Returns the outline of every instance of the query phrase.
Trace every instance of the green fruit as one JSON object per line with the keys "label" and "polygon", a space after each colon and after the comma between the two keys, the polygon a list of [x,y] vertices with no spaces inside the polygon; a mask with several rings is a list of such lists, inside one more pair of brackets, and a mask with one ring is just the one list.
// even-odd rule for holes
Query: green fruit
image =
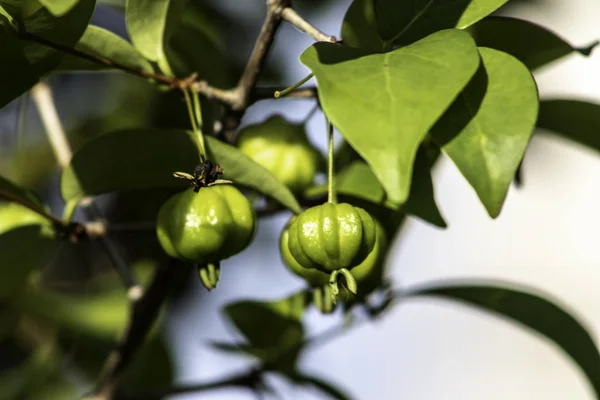
{"label": "green fruit", "polygon": [[289,236],[287,248],[290,254],[300,266],[306,269],[320,270],[326,273],[344,269],[349,270],[361,264],[373,250],[376,241],[377,233],[375,220],[364,210],[346,203],[338,204],[325,203],[308,209],[294,219],[289,226]]}
{"label": "green fruit", "polygon": [[[376,242],[374,248],[368,255],[363,262],[352,269],[352,275],[360,285],[360,295],[371,293],[378,286],[381,281],[383,272],[383,258],[388,244],[385,232],[381,225],[375,220],[377,232]],[[282,259],[291,272],[302,278],[311,286],[316,288],[328,284],[330,275],[319,270],[303,268],[294,258],[291,254],[288,247],[289,235],[289,226],[295,218],[295,216],[283,230],[280,239],[280,248]]]}
{"label": "green fruit", "polygon": [[303,125],[290,123],[280,116],[273,116],[263,123],[246,127],[239,133],[237,145],[243,153],[272,173],[293,192],[298,193],[312,185],[319,166],[320,155],[309,142]]}
{"label": "green fruit", "polygon": [[317,287],[327,284],[329,280],[330,275],[319,270],[305,268],[300,265],[291,254],[288,246],[289,236],[289,223],[280,235],[280,250],[282,259],[291,272],[302,278],[312,286]]}
{"label": "green fruit", "polygon": [[242,193],[232,185],[225,184],[202,188],[197,194],[191,188],[173,196],[165,202],[159,211],[157,222],[157,234],[159,241],[166,253],[175,258],[200,264],[215,263],[228,258],[240,252],[249,245],[254,235],[256,222],[254,212],[250,203]]}

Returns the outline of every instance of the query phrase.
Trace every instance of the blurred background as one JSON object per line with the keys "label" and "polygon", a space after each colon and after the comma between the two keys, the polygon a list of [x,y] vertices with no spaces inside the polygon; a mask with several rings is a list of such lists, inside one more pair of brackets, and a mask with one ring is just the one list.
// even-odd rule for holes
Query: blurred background
{"label": "blurred background", "polygon": [[[550,293],[579,315],[597,338],[600,331],[600,295],[597,288],[600,277],[600,253],[596,250],[600,220],[600,157],[593,151],[541,131],[535,134],[523,163],[523,187],[511,189],[500,218],[491,221],[474,192],[450,161],[444,159],[435,171],[436,198],[449,227],[443,231],[411,217],[395,239],[387,263],[395,288],[452,278],[491,278],[526,284]],[[398,305],[379,322],[362,326],[327,344],[308,350],[301,359],[301,368],[335,383],[355,399],[464,400],[487,399],[559,399],[592,400],[592,392],[580,371],[557,349],[544,340],[505,321],[460,305],[430,300],[414,300]],[[283,213],[260,220],[256,240],[247,251],[224,262],[218,290],[208,294],[193,274],[181,288],[181,295],[169,310],[162,325],[171,355],[177,383],[192,384],[224,376],[250,365],[252,360],[213,350],[208,342],[242,340],[240,336],[219,312],[224,304],[243,299],[267,300],[282,297],[303,287],[303,282],[283,269],[276,243],[289,214]],[[139,78],[112,74],[56,74],[49,79],[74,150],[94,135],[119,128],[142,126],[188,126],[184,105],[177,93],[160,93]],[[191,31],[182,28],[175,38],[172,50],[182,62],[179,71],[185,73],[184,63],[193,63],[208,80],[223,88],[233,85],[253,44],[265,12],[264,0],[196,0],[194,10],[206,20],[205,40],[190,41]],[[59,173],[32,102],[26,96],[0,111],[0,174],[40,191],[58,214],[62,209],[58,187]],[[600,39],[600,3],[594,0],[524,0],[512,2],[498,13],[532,21],[549,28],[579,47]],[[586,58],[574,54],[540,70],[536,75],[541,98],[576,98],[600,103],[600,52]],[[110,264],[92,242],[77,250],[62,248],[44,271],[50,286],[89,295],[89,276],[110,275]],[[268,61],[269,68],[261,83],[288,86],[304,77],[309,71],[298,62],[298,56],[313,40],[284,23]],[[142,192],[103,196],[99,200],[109,220],[119,224],[149,220],[170,192]],[[323,31],[338,36],[341,22],[350,0],[295,0],[298,12]],[[256,123],[277,112],[295,121],[303,121],[315,104],[310,100],[268,100],[249,108],[242,124]],[[122,233],[115,236],[131,262],[142,267],[160,253],[151,229],[141,236]],[[92,23],[126,36],[120,1],[101,1]],[[255,395],[243,389],[180,395],[172,399],[253,399]],[[322,316],[311,310],[305,323],[309,337],[341,322],[342,315]],[[316,112],[306,124],[313,143],[324,151],[327,144],[323,116]],[[282,399],[320,399],[322,395],[273,380]],[[82,338],[69,341],[71,355],[83,350]]]}

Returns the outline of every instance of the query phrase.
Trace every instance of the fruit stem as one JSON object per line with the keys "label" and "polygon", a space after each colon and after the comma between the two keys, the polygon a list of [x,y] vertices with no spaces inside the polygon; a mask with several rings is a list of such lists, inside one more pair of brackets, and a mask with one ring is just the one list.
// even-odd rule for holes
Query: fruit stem
{"label": "fruit stem", "polygon": [[328,202],[333,204],[337,204],[337,198],[335,190],[334,167],[334,153],[333,132],[334,134],[333,126],[327,118],[327,124],[329,139],[328,169]]}
{"label": "fruit stem", "polygon": [[198,139],[205,159],[207,158],[206,149],[204,138],[203,127],[203,122],[201,110],[200,105],[200,100],[198,92],[190,88],[189,90],[191,94],[193,102],[194,110],[198,128]]}
{"label": "fruit stem", "polygon": [[201,162],[203,162],[207,159],[206,154],[204,142],[204,138],[199,126],[202,122],[201,114],[199,106],[199,100],[198,96],[195,92],[190,90],[192,93],[192,98],[187,88],[182,89],[186,103],[187,108],[190,120],[194,134],[194,138],[197,146]]}
{"label": "fruit stem", "polygon": [[305,83],[313,77],[314,75],[315,74],[311,73],[310,74],[297,83],[283,90],[279,91],[275,91],[274,96],[277,99],[285,96]]}
{"label": "fruit stem", "polygon": [[331,287],[328,285],[323,285],[314,289],[313,294],[313,301],[318,310],[323,314],[328,314],[332,313],[335,307],[334,306],[333,299],[331,293]]}

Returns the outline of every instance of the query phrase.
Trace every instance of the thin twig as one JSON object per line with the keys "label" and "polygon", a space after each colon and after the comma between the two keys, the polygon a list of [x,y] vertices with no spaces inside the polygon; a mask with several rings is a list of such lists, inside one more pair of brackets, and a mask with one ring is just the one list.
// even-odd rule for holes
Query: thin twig
{"label": "thin twig", "polygon": [[177,261],[171,259],[171,262],[158,267],[150,284],[140,300],[133,303],[130,318],[123,334],[117,346],[108,356],[103,367],[95,394],[86,398],[89,400],[109,400],[113,399],[125,370],[129,366],[137,351],[141,346],[158,316],[161,308],[177,275],[176,271],[184,269],[171,265]]}
{"label": "thin twig", "polygon": [[290,23],[300,30],[306,33],[310,36],[317,41],[334,43],[337,42],[336,37],[326,34],[322,32],[302,18],[295,10],[290,7],[286,7],[286,8],[282,10],[281,15],[284,20]]}
{"label": "thin twig", "polygon": [[[290,92],[285,96],[280,99],[288,99],[292,98],[299,99],[309,99],[318,98],[318,93],[317,88],[313,86],[314,87],[300,88]],[[254,90],[253,96],[254,100],[258,100],[275,99],[274,94],[275,92],[285,90],[285,88],[277,87],[259,87]]]}
{"label": "thin twig", "polygon": [[[45,82],[40,82],[31,90],[32,98],[41,118],[42,122],[57,158],[60,166],[64,168],[68,165],[72,157],[72,151],[68,142],[53,99],[50,87]],[[100,236],[99,241],[103,247],[128,290],[129,295],[131,300],[136,300],[140,295],[143,288],[138,284],[126,262],[120,254],[115,244],[107,237]],[[103,219],[100,211],[93,201],[90,201],[90,205],[84,208],[92,220]],[[65,225],[63,221],[62,226]]]}

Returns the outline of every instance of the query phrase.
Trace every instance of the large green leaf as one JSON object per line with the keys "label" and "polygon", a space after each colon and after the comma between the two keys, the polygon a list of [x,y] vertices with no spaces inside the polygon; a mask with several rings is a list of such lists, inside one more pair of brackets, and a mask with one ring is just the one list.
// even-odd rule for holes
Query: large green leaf
{"label": "large green leaf", "polygon": [[557,99],[545,100],[540,102],[540,111],[537,126],[594,149],[600,152],[600,104],[591,103],[579,100]]}
{"label": "large green leaf", "polygon": [[327,116],[356,151],[366,160],[385,189],[390,201],[395,204],[403,204],[408,197],[414,160],[419,146],[429,130],[470,80],[479,65],[479,55],[472,39],[467,33],[457,30],[445,30],[434,34],[414,44],[388,53],[369,55],[363,50],[327,43],[318,43],[308,48],[300,57],[301,61],[313,71],[317,79],[321,103]]}
{"label": "large green leaf", "polygon": [[152,61],[158,62],[164,72],[170,74],[171,72],[166,60],[165,45],[170,39],[175,27],[179,22],[185,8],[187,4],[187,0],[127,0],[126,9],[126,19],[128,32],[134,45],[140,52],[143,56]]}
{"label": "large green leaf", "polygon": [[[224,312],[231,321],[248,341],[249,346],[241,346],[242,351],[245,347],[247,352],[259,358],[271,368],[286,371],[293,371],[296,360],[302,348],[301,344],[304,339],[304,330],[301,322],[304,311],[309,302],[309,297],[306,291],[302,291],[276,301],[267,302],[249,301],[242,301],[230,304],[224,308]],[[217,343],[216,347],[224,349],[228,347]]]}
{"label": "large green leaf", "polygon": [[[136,129],[119,131],[102,135],[88,142],[74,154],[70,164],[63,172],[61,180],[61,192],[65,201],[73,201],[85,196],[123,190],[159,187],[185,187],[186,183],[173,177],[173,172],[180,171],[191,173],[199,161],[198,155],[192,133],[182,130]],[[224,179],[230,179],[237,184],[248,187],[273,198],[295,212],[300,212],[300,206],[291,192],[271,173],[240,152],[237,148],[221,142],[211,137],[205,137],[206,143],[211,159],[221,165],[225,169]]]}
{"label": "large green leaf", "polygon": [[564,351],[582,370],[587,376],[598,398],[600,398],[600,355],[594,341],[585,325],[572,315],[574,314],[547,295],[531,289],[521,288],[499,283],[474,282],[466,283],[434,285],[423,288],[410,290],[406,295],[410,297],[419,296],[439,297],[445,299],[462,302],[499,315],[530,329],[548,339]]}
{"label": "large green leaf", "polygon": [[[58,17],[53,15],[45,7],[35,7],[17,19],[22,19],[23,27],[27,32],[50,42],[64,46],[73,47],[79,40],[83,34],[93,13],[95,6],[95,0],[79,0],[77,4],[67,13]],[[28,39],[21,42],[23,52],[39,77],[43,77],[58,65],[64,56],[63,52],[58,51],[47,45]],[[23,4],[35,4],[36,0],[31,0]]]}
{"label": "large green leaf", "polygon": [[39,0],[39,2],[55,16],[59,17],[67,13],[74,7],[75,7],[80,0]]}
{"label": "large green leaf", "polygon": [[592,50],[598,42],[584,48],[577,48],[572,45],[554,33],[541,26],[528,21],[507,17],[488,17],[473,26],[472,33],[478,45],[503,51],[516,57],[532,71],[553,61],[577,51],[584,56],[589,56]]}
{"label": "large green leaf", "polygon": [[409,1],[387,0],[354,0],[347,12],[342,27],[342,36],[344,43],[350,46],[379,51],[389,50],[393,44],[407,44],[421,39],[437,31],[453,28],[466,28],[490,14],[509,0],[419,0]]}
{"label": "large green leaf", "polygon": [[0,109],[11,102],[29,89],[38,82],[38,77],[34,69],[31,67],[22,51],[21,43],[11,27],[9,22],[5,16],[0,16],[0,48],[2,52],[2,64],[0,68],[0,85],[2,89],[0,92]]}
{"label": "large green leaf", "polygon": [[474,189],[485,206],[490,216],[494,218],[498,216],[511,183],[525,151],[534,128],[539,106],[537,88],[535,82],[528,69],[515,58],[505,53],[487,48],[479,48],[483,63],[478,73],[444,116],[438,122],[432,130],[433,138],[442,146],[442,150],[450,157]]}
{"label": "large green leaf", "polygon": [[[152,73],[153,69],[150,63],[136,51],[130,43],[113,33],[107,30],[93,25],[89,25],[80,40],[75,47],[78,50],[96,57],[112,61],[128,67]],[[72,55],[67,55],[59,67],[60,69],[69,70],[100,70],[110,68]]]}

